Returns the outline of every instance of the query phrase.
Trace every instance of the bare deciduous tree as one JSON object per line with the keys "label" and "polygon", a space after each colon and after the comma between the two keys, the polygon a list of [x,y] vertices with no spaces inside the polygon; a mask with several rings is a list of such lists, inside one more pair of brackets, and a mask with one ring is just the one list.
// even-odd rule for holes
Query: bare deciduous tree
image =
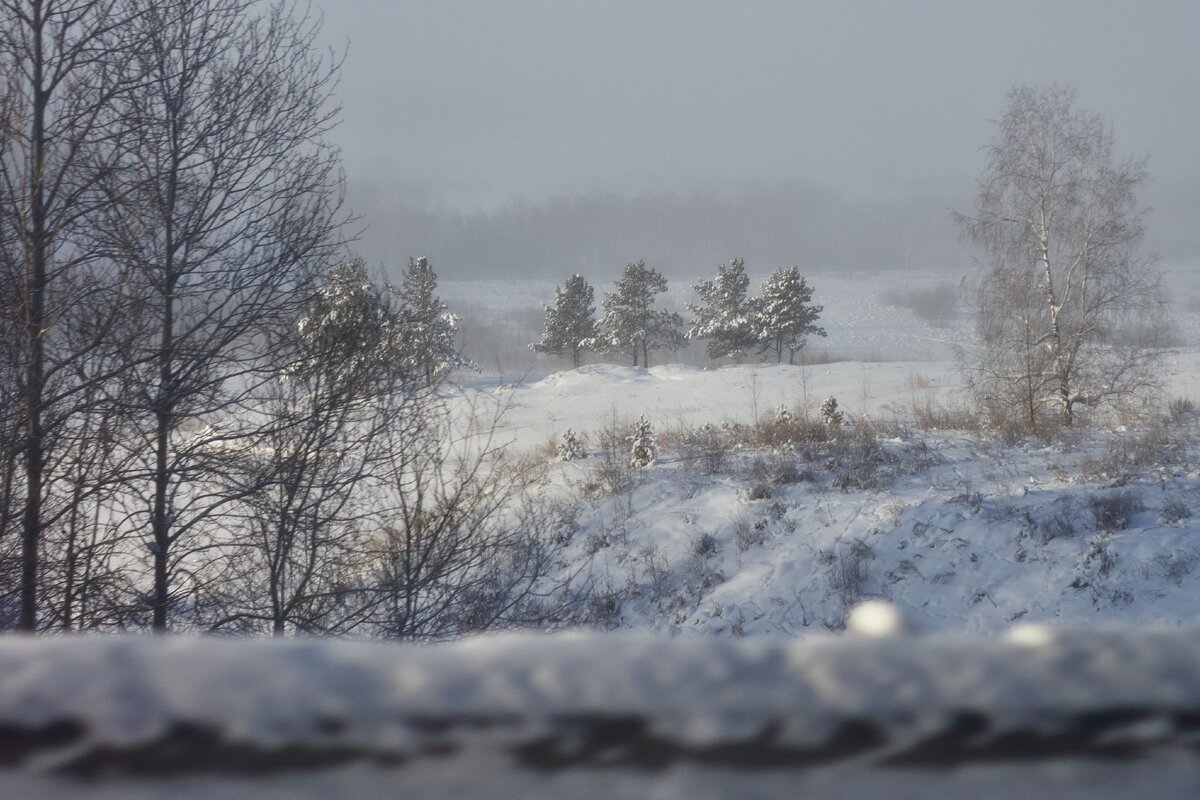
{"label": "bare deciduous tree", "polygon": [[445,402],[433,394],[425,394],[405,418],[405,424],[389,428],[390,468],[381,477],[377,532],[369,548],[369,571],[361,578],[367,603],[364,607],[367,628],[384,637],[411,640],[441,640],[487,630],[538,624],[553,615],[556,609],[550,597],[560,587],[543,585],[556,557],[546,525],[548,519],[525,494],[530,477],[518,464],[504,460],[504,450],[495,440],[501,407],[491,419],[479,408],[469,429],[457,431]]}
{"label": "bare deciduous tree", "polygon": [[1145,160],[1116,160],[1112,134],[1099,115],[1078,109],[1074,92],[1068,89],[1019,87],[1011,92],[994,141],[987,147],[988,163],[981,179],[974,215],[957,217],[966,236],[986,249],[993,263],[980,284],[977,319],[982,345],[973,378],[981,400],[1009,414],[1019,414],[1034,429],[1045,410],[1053,411],[1063,425],[1072,426],[1081,407],[1101,407],[1151,387],[1156,331],[1144,324],[1159,308],[1158,277],[1150,260],[1137,254],[1144,236],[1143,211],[1136,205],[1135,190],[1146,180]]}
{"label": "bare deciduous tree", "polygon": [[333,266],[299,318],[273,345],[283,358],[278,376],[263,385],[261,394],[262,434],[240,459],[246,468],[234,478],[245,489],[240,541],[231,545],[238,554],[233,578],[224,582],[230,598],[210,625],[215,628],[323,633],[340,632],[359,617],[345,598],[344,576],[363,560],[375,477],[387,464],[386,431],[410,425],[426,389],[424,367],[411,361],[403,347],[410,337],[404,312],[395,293],[372,282],[361,259]]}
{"label": "bare deciduous tree", "polygon": [[107,251],[136,275],[145,311],[155,330],[132,355],[139,366],[133,401],[142,424],[132,447],[144,458],[139,478],[130,485],[141,490],[152,578],[149,599],[155,630],[165,630],[171,609],[188,604],[206,583],[199,571],[216,549],[210,537],[220,516],[241,498],[227,480],[228,460],[255,438],[254,418],[248,409],[258,387],[278,373],[268,342],[272,331],[293,322],[311,276],[335,254],[341,184],[337,153],[323,139],[338,114],[331,97],[339,63],[317,49],[318,23],[281,1],[265,7],[249,0],[135,0],[141,10],[129,33],[140,43],[134,52],[139,83],[105,108],[119,134],[111,144],[119,160],[108,181]]}
{"label": "bare deciduous tree", "polygon": [[[94,251],[82,246],[81,237],[94,223],[96,182],[111,151],[111,131],[102,111],[129,86],[131,62],[117,34],[128,28],[138,12],[119,0],[1,0],[0,5],[0,73],[4,130],[0,135],[0,254],[6,278],[19,288],[6,308],[18,312],[20,327],[6,331],[21,343],[14,351],[21,384],[19,413],[21,470],[19,487],[11,472],[5,476],[7,498],[21,497],[20,627],[29,631],[38,627],[38,592],[47,500],[52,492],[52,475],[47,471],[56,432],[69,424],[75,410],[89,402],[96,388],[71,371],[110,340],[103,331],[121,312],[111,293],[118,284],[96,260]],[[67,343],[58,335],[71,311],[84,303],[109,312],[87,336]]]}

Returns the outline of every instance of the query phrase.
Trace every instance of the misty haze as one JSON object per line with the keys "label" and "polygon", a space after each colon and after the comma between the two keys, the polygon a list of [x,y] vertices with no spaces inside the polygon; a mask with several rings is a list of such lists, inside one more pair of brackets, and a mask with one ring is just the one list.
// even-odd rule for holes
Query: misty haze
{"label": "misty haze", "polygon": [[918,1],[823,3],[291,0],[0,0],[0,794],[6,797],[569,798],[879,797],[1188,798],[1200,784],[1200,522],[1200,76],[1197,3]]}

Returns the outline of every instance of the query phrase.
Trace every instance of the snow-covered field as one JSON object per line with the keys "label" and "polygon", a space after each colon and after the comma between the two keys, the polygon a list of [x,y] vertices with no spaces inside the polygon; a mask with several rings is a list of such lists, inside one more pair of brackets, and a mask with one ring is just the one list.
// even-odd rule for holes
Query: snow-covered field
{"label": "snow-covered field", "polygon": [[[966,264],[958,269],[864,272],[815,271],[804,273],[815,292],[813,302],[825,307],[819,322],[829,335],[809,340],[810,354],[872,363],[881,361],[954,362],[956,347],[970,347],[972,340],[968,311],[970,286],[978,268]],[[439,291],[452,310],[462,310],[468,322],[487,325],[492,338],[507,335],[521,346],[539,337],[542,305],[554,302],[555,281],[541,280],[445,281]],[[1164,292],[1180,346],[1200,347],[1200,264],[1162,264]],[[465,343],[468,354],[476,359],[487,375],[502,373],[509,381],[527,374],[536,379],[565,366],[561,361],[524,354],[519,360],[512,353],[498,365],[485,340],[470,338]],[[711,278],[718,265],[712,264],[705,274],[669,276],[669,290],[662,303],[688,317],[686,304],[695,300],[690,286],[699,278]],[[594,287],[598,308],[605,293],[613,290],[613,281],[585,275]],[[751,292],[755,294],[766,272],[751,273]],[[949,306],[938,307],[936,291],[954,298]],[[671,358],[661,353],[652,363]]]}
{"label": "snow-covered field", "polygon": [[[1083,430],[1050,443],[920,424],[922,415],[959,417],[967,401],[953,354],[972,342],[963,312],[928,318],[892,300],[956,283],[947,273],[812,276],[829,336],[811,348],[840,358],[802,366],[661,363],[648,369],[596,362],[574,371],[544,360],[519,381],[504,367],[467,375],[451,399],[462,421],[503,409],[495,436],[512,456],[547,465],[532,490],[551,517],[560,559],[546,582],[575,620],[618,632],[496,637],[422,649],[347,642],[9,638],[0,642],[0,796],[31,798],[438,798],[999,797],[1056,798],[1193,797],[1200,780],[1196,747],[1200,701],[1200,414],[1151,411],[1135,423],[1108,430]],[[1180,269],[1167,274],[1177,337],[1161,371],[1164,399],[1200,397],[1200,273]],[[552,298],[553,284],[479,282],[444,286],[447,301],[467,303],[491,325]],[[791,441],[758,436],[784,406],[793,419],[809,417],[832,395],[850,420],[839,434]],[[657,462],[631,470],[622,451],[605,458],[603,441],[643,414],[660,437]],[[898,613],[907,632],[878,639],[839,633],[863,600],[885,600]],[[568,427],[582,436],[590,458],[561,462],[550,455]]]}
{"label": "snow-covered field", "polygon": [[[742,364],[708,368],[668,363],[644,369],[602,362],[515,382],[486,372],[467,380],[462,408],[505,407],[499,435],[516,452],[546,455],[569,427],[583,436],[593,458],[551,465],[545,500],[559,515],[565,549],[559,579],[573,576],[607,599],[594,609],[597,625],[719,635],[796,634],[841,627],[848,605],[860,597],[887,597],[925,629],[992,632],[1021,619],[1073,624],[1119,621],[1175,626],[1200,624],[1200,429],[1193,413],[1160,425],[1147,420],[1115,430],[1092,430],[1049,444],[1033,440],[1004,443],[993,432],[927,431],[916,424],[919,413],[960,411],[968,403],[952,348],[972,343],[963,311],[932,321],[886,300],[955,284],[944,272],[813,276],[829,337],[812,346],[879,360],[848,360],[802,366]],[[852,421],[840,444],[777,447],[729,446],[717,469],[680,441],[699,426],[752,425],[783,408],[815,418],[819,404],[832,395]],[[1200,273],[1180,267],[1166,274],[1176,344],[1162,362],[1162,397],[1200,401]],[[656,465],[629,474],[616,492],[600,450],[603,429],[627,425],[644,414],[663,440]],[[530,295],[526,284],[474,283],[476,304],[511,305]]]}

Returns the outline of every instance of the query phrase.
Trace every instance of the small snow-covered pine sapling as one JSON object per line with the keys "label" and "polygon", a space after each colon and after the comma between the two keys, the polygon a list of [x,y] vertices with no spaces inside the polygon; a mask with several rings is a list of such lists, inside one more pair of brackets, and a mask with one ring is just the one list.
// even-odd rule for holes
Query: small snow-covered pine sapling
{"label": "small snow-covered pine sapling", "polygon": [[835,430],[841,427],[844,422],[844,416],[835,398],[831,396],[822,402],[819,410],[823,420],[828,427]]}
{"label": "small snow-covered pine sapling", "polygon": [[656,446],[652,429],[650,422],[642,414],[636,424],[633,433],[629,438],[631,445],[631,451],[630,466],[637,468],[642,468],[650,465],[656,461]]}
{"label": "small snow-covered pine sapling", "polygon": [[587,458],[587,451],[573,429],[568,428],[564,434],[562,440],[558,446],[558,461],[569,461]]}
{"label": "small snow-covered pine sapling", "polygon": [[787,423],[792,419],[792,415],[786,404],[780,404],[776,412],[776,418],[779,423]]}

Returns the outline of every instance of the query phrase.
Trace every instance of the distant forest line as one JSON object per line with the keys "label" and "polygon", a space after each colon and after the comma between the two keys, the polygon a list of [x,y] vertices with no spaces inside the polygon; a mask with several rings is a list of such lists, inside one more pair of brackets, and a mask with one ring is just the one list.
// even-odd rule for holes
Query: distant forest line
{"label": "distant forest line", "polygon": [[[949,213],[968,208],[976,186],[968,181],[954,191],[870,200],[847,199],[830,190],[795,184],[753,184],[734,190],[703,190],[626,195],[604,192],[554,196],[540,201],[515,199],[495,209],[464,212],[436,199],[429,190],[411,186],[390,186],[350,179],[348,204],[361,215],[362,235],[355,248],[371,265],[398,274],[410,256],[426,255],[434,259],[442,279],[501,278],[560,278],[575,272],[600,278],[617,277],[625,264],[636,257],[666,274],[702,274],[736,256],[765,269],[792,264],[810,270],[956,269],[969,268],[977,254],[961,240]],[[1200,203],[1200,185],[1177,178],[1153,182],[1144,194],[1150,208],[1148,249],[1169,261],[1200,260],[1200,232],[1194,223]]]}

